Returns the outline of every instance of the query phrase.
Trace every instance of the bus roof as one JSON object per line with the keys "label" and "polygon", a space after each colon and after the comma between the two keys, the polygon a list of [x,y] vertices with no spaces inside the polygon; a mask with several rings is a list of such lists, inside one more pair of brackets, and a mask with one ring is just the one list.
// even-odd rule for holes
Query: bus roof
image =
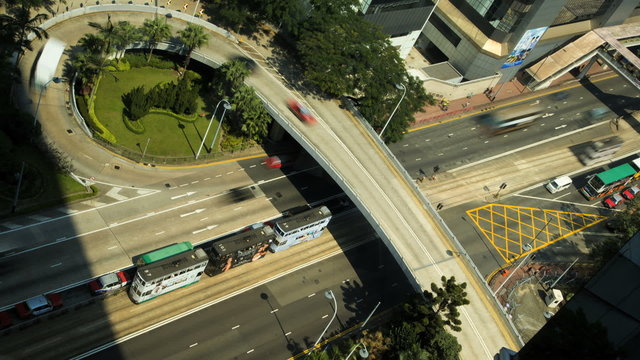
{"label": "bus roof", "polygon": [[212,247],[212,249],[218,256],[222,256],[252,247],[266,242],[270,242],[276,237],[273,231],[270,227],[264,226],[256,229],[252,229],[236,234],[224,239],[216,241]]}
{"label": "bus roof", "polygon": [[636,172],[630,164],[626,163],[626,164],[621,165],[605,171],[596,175],[602,182],[603,184],[607,185],[622,179],[626,177],[631,176],[636,173]]}
{"label": "bus roof", "polygon": [[193,249],[193,245],[189,242],[183,242],[181,243],[173,244],[157,250],[144,254],[140,257],[144,264],[149,264],[184,252]]}
{"label": "bus roof", "polygon": [[326,206],[322,206],[317,208],[313,208],[300,213],[281,220],[276,222],[276,225],[286,233],[290,231],[316,222],[331,216],[330,210]]}

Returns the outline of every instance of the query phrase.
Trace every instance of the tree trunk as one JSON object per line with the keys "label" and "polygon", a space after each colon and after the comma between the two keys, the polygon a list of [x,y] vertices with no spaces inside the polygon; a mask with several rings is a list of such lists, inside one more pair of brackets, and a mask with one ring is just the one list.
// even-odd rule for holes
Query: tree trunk
{"label": "tree trunk", "polygon": [[147,62],[149,62],[151,58],[154,47],[155,46],[150,46],[150,49],[149,54],[147,60]]}
{"label": "tree trunk", "polygon": [[190,62],[193,49],[190,49],[187,53],[186,58],[184,63],[184,67],[185,71],[185,73]]}

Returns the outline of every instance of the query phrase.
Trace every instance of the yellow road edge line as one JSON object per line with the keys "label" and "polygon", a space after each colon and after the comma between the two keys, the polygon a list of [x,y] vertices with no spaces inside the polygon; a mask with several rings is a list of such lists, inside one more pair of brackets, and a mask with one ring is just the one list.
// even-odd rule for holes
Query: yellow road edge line
{"label": "yellow road edge line", "polygon": [[[539,94],[536,94],[531,96],[494,106],[488,106],[483,110],[467,113],[444,120],[407,130],[405,133],[409,133],[440,125],[465,118],[477,115],[488,110],[494,110],[520,103],[552,94],[557,92],[572,89],[583,85],[579,81],[575,84]],[[619,76],[615,73],[611,75],[607,75],[590,82],[595,83]]]}

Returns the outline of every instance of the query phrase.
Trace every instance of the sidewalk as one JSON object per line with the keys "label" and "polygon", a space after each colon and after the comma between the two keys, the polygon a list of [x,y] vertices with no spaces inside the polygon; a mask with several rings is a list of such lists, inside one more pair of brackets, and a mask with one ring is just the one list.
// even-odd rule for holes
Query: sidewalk
{"label": "sidewalk", "polygon": [[[413,128],[423,126],[431,122],[442,121],[469,113],[490,109],[492,107],[534,95],[536,93],[548,93],[578,81],[571,73],[567,73],[555,81],[549,88],[541,90],[537,92],[532,92],[516,79],[493,87],[492,92],[496,99],[492,101],[487,94],[477,94],[469,98],[468,97],[448,101],[448,108],[445,112],[438,104],[424,107],[422,112],[415,115],[415,121],[412,126]],[[611,74],[613,72],[604,69],[596,62],[589,71],[588,76],[594,79]]]}

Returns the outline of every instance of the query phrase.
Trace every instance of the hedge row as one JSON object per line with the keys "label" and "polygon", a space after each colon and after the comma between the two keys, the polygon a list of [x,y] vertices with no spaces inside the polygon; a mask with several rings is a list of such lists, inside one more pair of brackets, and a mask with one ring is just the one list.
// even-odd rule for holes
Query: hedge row
{"label": "hedge row", "polygon": [[[116,137],[102,124],[100,122],[95,114],[94,104],[94,100],[90,97],[86,99],[88,106],[89,121],[90,125],[98,134],[101,137],[110,143],[115,144],[117,141]],[[97,88],[102,77],[99,77],[94,86]]]}
{"label": "hedge row", "polygon": [[149,112],[150,113],[163,114],[168,115],[178,120],[186,122],[193,122],[197,120],[198,118],[198,114],[186,115],[177,114],[168,110],[157,108],[151,108]]}
{"label": "hedge row", "polygon": [[122,117],[123,115],[123,120],[126,128],[130,131],[134,133],[139,135],[144,133],[145,129],[143,124],[141,120],[139,120],[133,121],[128,118],[124,112],[123,111]]}
{"label": "hedge row", "polygon": [[163,59],[157,56],[153,55],[149,61],[147,61],[147,55],[139,53],[127,53],[124,58],[129,64],[131,68],[150,67],[158,68],[163,69],[175,69],[176,65],[171,61]]}

